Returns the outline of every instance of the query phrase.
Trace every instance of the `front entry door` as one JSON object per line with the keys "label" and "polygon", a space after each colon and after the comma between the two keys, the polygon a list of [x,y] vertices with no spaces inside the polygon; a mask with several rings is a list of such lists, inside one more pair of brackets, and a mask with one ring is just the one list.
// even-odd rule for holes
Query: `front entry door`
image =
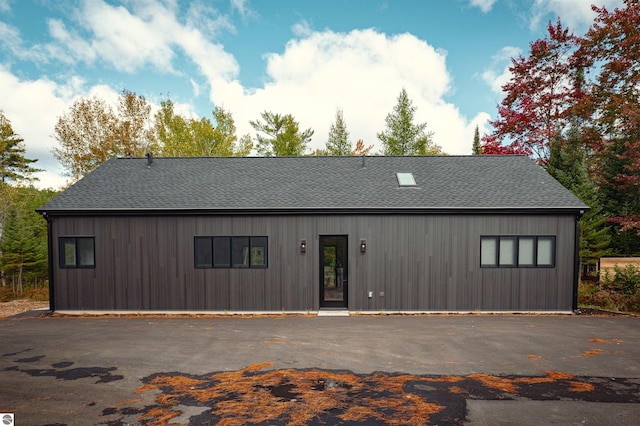
{"label": "front entry door", "polygon": [[320,236],[320,308],[347,308],[348,295],[348,238],[345,234],[340,236]]}

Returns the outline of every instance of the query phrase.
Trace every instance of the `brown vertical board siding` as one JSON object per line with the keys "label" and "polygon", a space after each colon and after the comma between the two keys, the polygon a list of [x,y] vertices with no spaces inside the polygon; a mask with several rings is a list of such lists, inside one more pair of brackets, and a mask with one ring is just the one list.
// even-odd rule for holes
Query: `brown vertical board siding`
{"label": "brown vertical board siding", "polygon": [[[54,245],[53,259],[56,306],[59,310],[115,309],[120,310],[313,311],[319,308],[319,235],[347,235],[349,239],[348,301],[350,311],[569,311],[572,303],[575,220],[574,216],[498,215],[376,215],[318,215],[220,216],[214,215],[53,217],[52,230]],[[480,268],[480,238],[484,235],[556,235],[556,268]],[[268,269],[195,269],[193,255],[193,236],[268,236]],[[59,236],[94,236],[96,267],[92,269],[59,269],[58,240]],[[361,238],[367,241],[367,253],[360,253],[359,246]],[[307,253],[300,253],[301,239],[307,239]]]}

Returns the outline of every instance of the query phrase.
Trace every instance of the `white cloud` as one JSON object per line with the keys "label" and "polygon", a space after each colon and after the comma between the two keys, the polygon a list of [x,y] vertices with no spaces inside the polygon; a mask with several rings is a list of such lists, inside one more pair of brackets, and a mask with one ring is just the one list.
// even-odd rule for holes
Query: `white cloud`
{"label": "white cloud", "polygon": [[194,29],[185,29],[174,34],[175,39],[188,57],[196,64],[203,75],[208,78],[211,83],[220,78],[227,80],[231,80],[237,76],[239,72],[239,68],[235,58],[224,50],[223,46],[209,42],[200,32]]}
{"label": "white cloud", "polygon": [[46,78],[41,78],[34,80],[21,79],[0,64],[0,93],[2,93],[2,107],[5,115],[11,122],[13,131],[24,139],[27,158],[38,159],[34,166],[46,170],[35,175],[40,179],[34,185],[43,188],[59,188],[67,184],[67,178],[63,176],[64,171],[62,167],[52,154],[52,149],[58,144],[54,138],[54,128],[59,117],[64,114],[76,99],[81,96],[86,97],[96,96],[115,106],[118,99],[118,92],[105,85],[97,85],[87,88],[84,80],[78,77],[71,77],[65,84],[59,84]]}
{"label": "white cloud", "polygon": [[538,28],[542,25],[546,25],[550,19],[554,23],[559,15],[563,24],[578,33],[585,31],[593,21],[595,15],[591,9],[591,5],[595,3],[599,6],[605,6],[610,10],[623,4],[623,0],[601,0],[594,2],[594,0],[534,0],[532,7],[532,15],[530,25],[532,29]]}
{"label": "white cloud", "polygon": [[240,14],[243,19],[251,18],[255,15],[254,11],[247,5],[248,0],[230,0],[231,8],[235,10]]}
{"label": "white cloud", "polygon": [[132,14],[129,10],[122,6],[114,7],[102,1],[86,2],[82,14],[82,24],[94,34],[91,44],[99,58],[113,66],[116,70],[126,72],[134,72],[148,63],[160,70],[167,72],[173,72],[172,61],[174,57],[174,53],[168,44],[166,38],[171,37],[176,29],[172,12],[158,3],[151,5],[147,3],[138,5],[137,15]]}
{"label": "white cloud", "polygon": [[520,55],[521,51],[518,47],[506,46],[494,55],[489,66],[482,72],[481,77],[484,82],[489,86],[494,93],[501,96],[503,95],[502,86],[508,82],[513,75],[509,69],[512,64],[511,59]]}
{"label": "white cloud", "polygon": [[311,26],[306,20],[302,20],[292,26],[292,32],[295,36],[299,37],[303,37],[310,36],[313,32]]}
{"label": "white cloud", "polygon": [[221,45],[210,42],[207,35],[217,29],[230,27],[225,19],[206,20],[203,15],[196,21],[192,20],[185,24],[178,22],[177,13],[173,4],[168,6],[153,0],[134,4],[134,8],[130,11],[122,6],[115,7],[100,0],[86,3],[81,15],[82,23],[93,35],[92,46],[101,60],[108,62],[117,70],[132,73],[150,64],[161,72],[176,73],[173,63],[176,58],[176,48],[197,65],[201,73],[212,82],[219,77],[229,80],[235,77],[240,71],[233,55],[228,54]]}
{"label": "white cloud", "polygon": [[198,2],[193,2],[189,4],[189,8],[187,13],[186,26],[192,28],[197,28],[209,37],[214,37],[223,31],[227,31],[235,33],[235,28],[228,16],[219,14],[218,10],[206,4]]}
{"label": "white cloud", "polygon": [[65,25],[62,21],[55,19],[50,19],[48,23],[50,35],[56,40],[56,43],[49,44],[49,53],[57,59],[67,63],[74,63],[79,60],[88,63],[92,63],[96,57],[96,53],[88,42],[84,40],[78,35],[72,32],[68,31]]}
{"label": "white cloud", "polygon": [[[22,80],[17,77],[0,65],[0,93],[2,93],[2,107],[6,116],[11,122],[13,131],[24,139],[26,147],[26,157],[38,159],[36,167],[46,169],[48,172],[37,174],[41,181],[36,184],[43,187],[59,187],[65,183],[65,179],[60,176],[62,169],[51,153],[54,143],[53,137],[51,137],[58,115],[67,108],[71,101],[70,96],[75,90],[73,86],[59,87],[56,83],[45,78],[34,80]],[[78,82],[73,80],[72,85]]]}
{"label": "white cloud", "polygon": [[197,98],[198,97],[200,96],[200,87],[198,83],[192,78],[190,78],[190,82],[193,90],[193,96]]}
{"label": "white cloud", "polygon": [[10,52],[12,57],[20,60],[31,61],[35,63],[48,63],[54,60],[69,64],[75,63],[81,61],[89,63],[95,58],[95,53],[87,42],[81,39],[78,35],[68,31],[62,21],[53,19],[49,19],[47,23],[49,30],[49,35],[53,38],[52,42],[40,44],[34,44],[30,46],[23,40],[19,30],[17,28],[0,21],[0,41],[5,49]]}
{"label": "white cloud", "polygon": [[0,12],[9,12],[11,9],[9,2],[9,0],[0,0]]}
{"label": "white cloud", "polygon": [[488,13],[492,8],[496,0],[470,0],[470,5],[476,7],[480,8],[483,13]]}
{"label": "white cloud", "polygon": [[[151,66],[160,73],[179,74],[174,63],[179,54],[184,54],[199,67],[202,73],[212,80],[217,74],[229,79],[238,74],[238,66],[234,58],[225,51],[221,45],[209,41],[221,31],[234,31],[233,26],[225,16],[219,15],[215,9],[196,3],[190,5],[184,23],[179,22],[177,5],[172,1],[149,0],[130,3],[131,7],[111,5],[103,0],[86,0],[81,7],[71,15],[79,27],[71,27],[60,19],[51,19],[47,21],[51,41],[44,44],[25,45],[18,29],[0,21],[0,42],[13,58],[41,63],[60,62],[71,65],[81,62],[92,65],[98,62],[105,64],[120,72],[134,73],[147,66]],[[79,34],[80,30],[89,35],[84,37]]]}
{"label": "white cloud", "polygon": [[370,29],[339,33],[330,31],[314,32],[303,38],[289,41],[283,54],[266,54],[268,81],[264,87],[247,92],[236,81],[227,81],[211,91],[211,102],[223,105],[233,113],[239,134],[255,133],[247,122],[258,119],[262,111],[266,110],[281,114],[292,113],[303,129],[311,126],[315,131],[311,149],[324,147],[329,129],[338,107],[342,109],[353,142],[359,139],[380,148],[376,134],[384,129],[386,116],[395,106],[399,92],[404,86],[417,109],[415,122],[427,122],[428,129],[435,132],[435,141],[451,154],[470,154],[474,126],[469,130],[470,123],[461,115],[457,108],[442,99],[451,87],[451,79],[445,65],[446,53],[435,49],[425,42],[410,34],[389,36]]}
{"label": "white cloud", "polygon": [[18,53],[16,47],[20,45],[22,41],[20,37],[18,29],[4,22],[0,22],[0,40],[3,44],[5,48],[11,51],[15,54]]}
{"label": "white cloud", "polygon": [[19,59],[24,59],[36,61],[46,61],[46,57],[41,53],[41,49],[38,45],[31,48],[26,48],[18,29],[4,22],[0,22],[0,41],[2,48],[10,53],[12,57]]}

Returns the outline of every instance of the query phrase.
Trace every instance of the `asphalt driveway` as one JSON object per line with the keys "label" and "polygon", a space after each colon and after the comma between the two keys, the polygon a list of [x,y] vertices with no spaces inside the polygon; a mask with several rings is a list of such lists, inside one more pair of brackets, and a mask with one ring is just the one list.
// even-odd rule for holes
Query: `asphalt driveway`
{"label": "asphalt driveway", "polygon": [[521,424],[603,424],[634,425],[640,423],[640,318],[565,316],[483,316],[479,315],[318,317],[312,316],[193,318],[133,317],[41,317],[30,315],[0,320],[0,413],[15,413],[16,425],[151,424],[355,424]]}

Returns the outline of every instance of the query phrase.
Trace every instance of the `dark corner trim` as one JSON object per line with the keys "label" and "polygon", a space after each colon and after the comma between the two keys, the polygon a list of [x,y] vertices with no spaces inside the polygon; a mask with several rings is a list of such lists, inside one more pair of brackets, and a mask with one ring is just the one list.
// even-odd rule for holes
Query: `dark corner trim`
{"label": "dark corner trim", "polygon": [[578,309],[578,290],[580,278],[580,220],[585,211],[580,211],[575,217],[574,259],[573,283],[572,308],[573,312],[576,312]]}
{"label": "dark corner trim", "polygon": [[45,212],[41,212],[42,216],[47,222],[47,235],[48,257],[49,300],[50,307],[49,308],[50,313],[55,312],[55,296],[54,273],[54,265],[53,261],[54,255],[54,251],[52,229],[52,220],[50,216]]}

